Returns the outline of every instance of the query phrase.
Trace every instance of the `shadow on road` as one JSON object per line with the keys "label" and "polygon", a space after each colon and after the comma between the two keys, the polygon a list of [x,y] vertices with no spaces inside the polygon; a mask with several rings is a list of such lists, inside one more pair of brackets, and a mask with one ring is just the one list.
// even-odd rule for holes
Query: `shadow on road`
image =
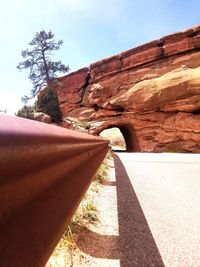
{"label": "shadow on road", "polygon": [[116,183],[104,184],[108,186],[115,186],[116,184],[117,190],[118,219],[119,229],[119,236],[100,235],[100,234],[93,232],[86,228],[81,230],[85,233],[83,238],[77,244],[81,250],[90,255],[97,258],[118,259],[120,262],[120,267],[149,267],[153,266],[158,267],[165,267],[153,237],[135,192],[125,168],[118,156],[114,153],[114,160],[116,172]]}
{"label": "shadow on road", "polygon": [[154,266],[159,267],[165,267],[153,237],[135,192],[125,168],[119,157],[115,153],[114,160],[116,171],[117,196],[118,206],[118,212],[119,234],[120,258],[120,267],[131,267],[135,266],[142,267]]}

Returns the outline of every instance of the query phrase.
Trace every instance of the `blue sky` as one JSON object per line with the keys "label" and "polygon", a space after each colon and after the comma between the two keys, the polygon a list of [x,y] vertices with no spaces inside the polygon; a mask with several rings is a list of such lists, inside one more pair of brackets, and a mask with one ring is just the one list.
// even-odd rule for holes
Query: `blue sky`
{"label": "blue sky", "polygon": [[56,40],[62,39],[64,43],[60,50],[55,52],[55,59],[59,59],[64,63],[70,67],[71,71],[87,66],[91,63],[152,40],[174,32],[183,30],[199,23],[200,23],[200,0],[148,0],[59,0],[0,0],[0,12],[1,36],[0,49],[1,53],[0,66],[1,79],[0,98],[0,110],[6,108],[11,115],[13,113],[22,106],[21,97],[25,94],[29,94],[31,87],[27,71],[20,72],[15,68],[22,59],[20,54],[22,50],[27,48],[29,43],[33,38],[35,33],[43,29],[47,31],[51,30],[55,35]]}

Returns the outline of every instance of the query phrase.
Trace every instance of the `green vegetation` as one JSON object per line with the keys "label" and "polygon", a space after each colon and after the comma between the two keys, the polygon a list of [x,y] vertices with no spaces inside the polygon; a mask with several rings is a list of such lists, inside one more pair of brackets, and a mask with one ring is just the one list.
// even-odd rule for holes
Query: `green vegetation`
{"label": "green vegetation", "polygon": [[109,168],[106,162],[103,162],[99,168],[95,176],[95,180],[99,183],[103,183],[103,180],[104,182],[107,178],[107,176],[109,169]]}
{"label": "green vegetation", "polygon": [[22,50],[21,55],[25,60],[19,63],[17,67],[20,70],[29,69],[29,73],[28,77],[32,83],[32,88],[30,97],[25,95],[21,100],[26,104],[28,100],[35,97],[40,91],[44,86],[50,88],[53,80],[56,76],[56,73],[59,72],[64,73],[69,71],[69,67],[61,63],[61,61],[53,61],[49,58],[52,56],[52,51],[58,50],[63,43],[62,39],[56,42],[54,38],[54,34],[51,31],[47,32],[44,30],[39,31],[41,32],[36,32],[35,36],[31,42],[29,43],[30,49]]}
{"label": "green vegetation", "polygon": [[30,106],[24,105],[22,108],[17,111],[17,113],[15,113],[16,116],[25,118],[29,119],[33,119],[34,111],[34,106],[28,105]]}
{"label": "green vegetation", "polygon": [[62,113],[60,109],[58,100],[56,92],[54,90],[47,88],[39,95],[38,94],[38,99],[36,105],[36,110],[40,112],[42,112],[50,116],[53,122],[58,122],[62,120]]}
{"label": "green vegetation", "polygon": [[46,114],[50,116],[53,123],[54,122],[58,122],[62,120],[62,113],[60,109],[58,99],[55,91],[47,88],[39,95],[37,100],[32,106],[30,105],[24,105],[22,108],[17,111],[15,115],[21,117],[30,119],[34,119],[34,112],[41,112]]}

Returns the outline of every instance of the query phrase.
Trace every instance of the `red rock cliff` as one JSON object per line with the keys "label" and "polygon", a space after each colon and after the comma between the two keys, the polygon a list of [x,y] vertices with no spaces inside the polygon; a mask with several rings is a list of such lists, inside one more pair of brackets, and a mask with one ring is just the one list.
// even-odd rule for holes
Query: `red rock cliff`
{"label": "red rock cliff", "polygon": [[90,132],[97,134],[104,129],[116,126],[120,128],[125,138],[127,145],[129,151],[152,151],[156,152],[167,151],[200,152],[200,25],[188,30],[170,35],[97,62],[86,68],[77,71],[61,78],[56,79],[55,88],[57,92],[61,108],[64,116],[70,116],[91,121],[92,127]]}

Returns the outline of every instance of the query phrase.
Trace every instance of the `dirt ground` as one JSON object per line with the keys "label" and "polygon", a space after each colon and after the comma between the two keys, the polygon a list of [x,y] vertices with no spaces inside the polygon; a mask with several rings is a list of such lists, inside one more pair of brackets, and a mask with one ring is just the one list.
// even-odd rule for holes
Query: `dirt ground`
{"label": "dirt ground", "polygon": [[94,201],[98,211],[98,217],[99,221],[97,223],[86,228],[84,227],[80,230],[81,234],[77,235],[76,242],[77,246],[83,254],[83,259],[82,265],[72,265],[75,267],[81,267],[79,266],[88,267],[120,267],[119,258],[120,250],[119,245],[119,241],[118,234],[119,236],[118,221],[117,198],[116,185],[115,170],[114,165],[114,161],[110,161],[109,164],[110,170],[108,180],[104,181],[103,185],[100,188],[98,193],[95,197]]}

